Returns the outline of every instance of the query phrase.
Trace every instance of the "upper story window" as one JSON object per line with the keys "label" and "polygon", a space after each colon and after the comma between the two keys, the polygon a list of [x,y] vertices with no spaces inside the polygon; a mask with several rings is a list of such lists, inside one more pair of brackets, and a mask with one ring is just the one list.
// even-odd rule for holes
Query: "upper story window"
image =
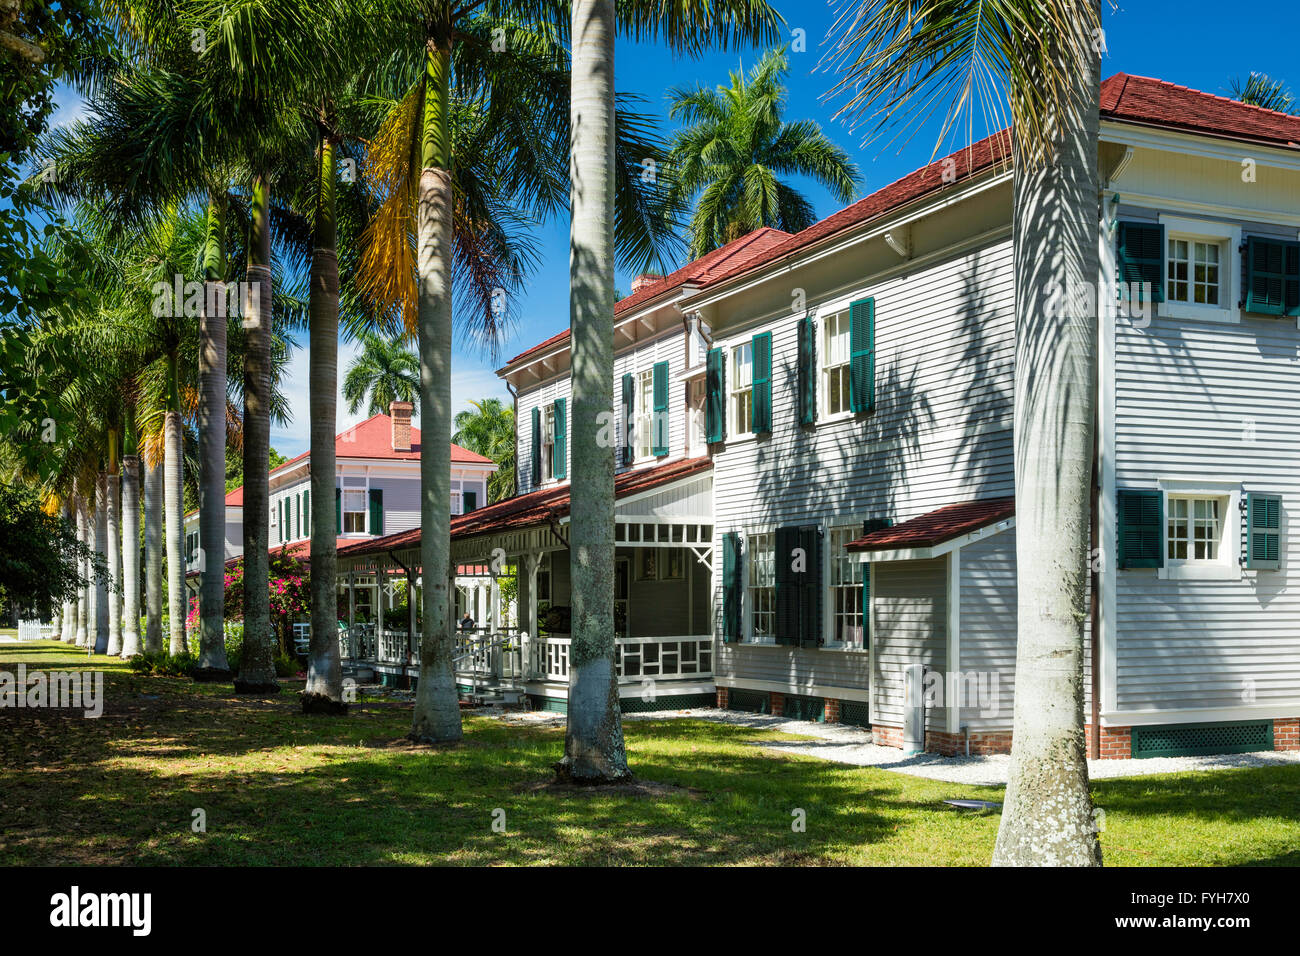
{"label": "upper story window", "polygon": [[451,492],[451,500],[450,513],[453,515],[460,515],[464,513],[462,494],[461,490],[453,489]]}
{"label": "upper story window", "polygon": [[774,638],[775,615],[775,572],[774,557],[775,537],[772,532],[748,535],[748,589],[751,635],[754,640],[770,640]]}
{"label": "upper story window", "polygon": [[1220,276],[1221,244],[1217,242],[1174,237],[1168,240],[1166,299],[1172,301],[1203,305],[1217,306],[1221,305]]}
{"label": "upper story window", "polygon": [[635,437],[635,455],[637,460],[653,458],[654,378],[653,369],[647,369],[638,373],[637,378]]}
{"label": "upper story window", "polygon": [[752,381],[752,342],[747,341],[732,348],[730,373],[727,378],[730,389],[730,409],[731,433],[735,438],[752,434],[752,412],[753,404]]}
{"label": "upper story window", "polygon": [[365,489],[344,489],[342,497],[343,523],[343,533],[366,533],[366,526],[367,495]]}
{"label": "upper story window", "polygon": [[1167,500],[1168,511],[1166,540],[1167,558],[1170,562],[1219,562],[1224,518],[1228,499],[1221,497],[1171,496]]}
{"label": "upper story window", "polygon": [[850,412],[850,314],[847,310],[826,316],[822,323],[822,334],[821,339],[823,412],[827,417]]}
{"label": "upper story window", "polygon": [[541,476],[543,481],[549,481],[555,479],[555,439],[556,435],[555,420],[555,408],[552,404],[547,406],[542,413],[541,466]]}
{"label": "upper story window", "polygon": [[831,593],[832,623],[831,643],[844,647],[864,648],[865,644],[866,618],[864,579],[864,565],[855,554],[848,551],[846,546],[859,534],[857,527],[832,528],[830,535],[830,564],[829,585]]}

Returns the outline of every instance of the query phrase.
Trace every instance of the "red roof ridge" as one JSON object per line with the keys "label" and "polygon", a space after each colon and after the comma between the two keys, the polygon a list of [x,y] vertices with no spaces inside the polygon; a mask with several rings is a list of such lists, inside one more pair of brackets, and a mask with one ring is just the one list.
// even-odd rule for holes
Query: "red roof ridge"
{"label": "red roof ridge", "polygon": [[1300,116],[1241,101],[1225,95],[1212,93],[1158,78],[1120,72],[1110,77],[1105,82],[1123,78],[1125,82],[1119,96],[1122,100],[1123,93],[1127,88],[1129,80],[1137,80],[1154,83],[1182,92],[1190,93],[1219,101],[1234,108],[1248,110],[1255,110],[1267,115],[1300,122]]}

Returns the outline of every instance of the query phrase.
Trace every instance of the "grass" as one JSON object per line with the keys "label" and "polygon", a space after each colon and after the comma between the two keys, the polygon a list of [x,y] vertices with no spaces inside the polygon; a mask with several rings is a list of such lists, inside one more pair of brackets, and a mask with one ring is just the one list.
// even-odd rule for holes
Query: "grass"
{"label": "grass", "polygon": [[[235,700],[228,685],[196,685],[182,679],[133,676],[122,662],[50,643],[0,644],[0,669],[96,669],[105,671],[106,711],[95,721],[63,710],[0,710],[0,864],[473,864],[987,865],[999,817],[948,809],[944,797],[1001,800],[1001,788],[964,786],[761,750],[756,744],[791,736],[695,720],[628,721],[624,732],[637,777],[659,785],[649,793],[559,793],[540,787],[563,748],[561,729],[512,727],[490,718],[466,716],[464,744],[447,748],[416,748],[400,742],[410,725],[408,704],[364,702],[345,718],[303,717],[296,709],[296,684],[272,700]],[[1103,848],[1108,865],[1300,864],[1300,766],[1097,781],[1094,799],[1106,812]],[[192,829],[195,809],[206,814],[206,833]],[[804,833],[793,829],[796,809],[807,815]]]}

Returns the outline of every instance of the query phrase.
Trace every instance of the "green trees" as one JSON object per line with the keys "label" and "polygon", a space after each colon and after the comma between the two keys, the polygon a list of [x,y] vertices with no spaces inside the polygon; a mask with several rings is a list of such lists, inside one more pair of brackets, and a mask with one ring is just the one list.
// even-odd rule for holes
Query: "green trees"
{"label": "green trees", "polygon": [[348,366],[342,383],[342,392],[350,414],[355,414],[362,405],[368,402],[367,415],[386,414],[392,401],[412,402],[418,414],[419,386],[419,361],[416,355],[407,348],[403,339],[391,339],[366,330],[358,336],[363,350]]}
{"label": "green trees", "polygon": [[491,459],[498,466],[488,483],[488,498],[491,503],[513,496],[515,488],[515,420],[514,409],[505,405],[500,399],[490,398],[470,403],[473,409],[457,413],[454,420],[455,431],[451,439],[455,444]]}
{"label": "green trees", "polygon": [[1241,102],[1267,109],[1285,113],[1295,113],[1299,111],[1294,97],[1284,81],[1272,78],[1263,73],[1251,72],[1245,80],[1235,78],[1230,81],[1230,89],[1233,97]]}
{"label": "green trees", "polygon": [[766,226],[793,233],[812,225],[816,218],[811,202],[779,177],[800,173],[824,185],[839,203],[851,202],[861,178],[855,163],[811,121],[784,122],[781,116],[787,94],[782,82],[789,69],[784,48],[767,52],[747,75],[738,70],[730,74],[730,86],[682,88],[671,90],[670,116],[687,124],[671,138],[674,189],[685,199],[699,196],[689,224],[690,254],[695,259],[753,230]]}
{"label": "green trees", "polygon": [[80,540],[75,527],[68,522],[59,499],[51,499],[47,506],[36,491],[29,487],[0,484],[0,535],[7,544],[0,552],[0,614],[16,609],[25,616],[49,620],[64,601],[75,601],[80,590],[90,582],[84,564],[97,564],[102,572],[102,564],[96,562],[89,547]]}
{"label": "green trees", "polygon": [[[940,98],[951,104],[941,139],[979,95],[1004,88],[1009,108],[1015,173],[1013,227],[1016,330],[1014,425],[1017,531],[1017,653],[1011,773],[993,861],[995,865],[1100,865],[1088,785],[1083,722],[1083,659],[1097,378],[1097,297],[1069,292],[1096,288],[1099,271],[1098,173],[1100,12],[1096,0],[1007,0],[971,6],[927,3],[920,15],[914,3],[899,1],[849,7],[832,30],[838,39],[831,59],[843,72],[837,91],[850,95],[844,109],[854,116],[888,116],[903,100]],[[1050,308],[1051,304],[1064,288],[1064,307]],[[984,105],[1000,116],[1001,103]]]}

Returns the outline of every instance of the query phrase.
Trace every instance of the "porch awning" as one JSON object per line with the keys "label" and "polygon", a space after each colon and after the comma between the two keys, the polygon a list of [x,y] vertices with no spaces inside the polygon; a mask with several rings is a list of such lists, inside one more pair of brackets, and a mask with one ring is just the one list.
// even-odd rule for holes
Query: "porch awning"
{"label": "porch awning", "polygon": [[[557,488],[543,489],[501,501],[452,518],[450,528],[454,540],[555,523],[570,514],[570,486],[566,484]],[[713,462],[708,456],[671,462],[654,467],[630,470],[615,478],[615,499],[623,499],[710,470]],[[351,558],[397,550],[419,548],[422,529],[416,528],[383,537],[354,542],[338,549],[339,558]]]}
{"label": "porch awning", "polygon": [[856,539],[845,546],[848,550],[862,553],[901,552],[900,558],[924,558],[936,556],[942,545],[956,542],[964,537],[987,529],[1014,516],[1015,508],[1014,496],[979,500],[949,505],[924,514],[894,526],[877,530]]}

